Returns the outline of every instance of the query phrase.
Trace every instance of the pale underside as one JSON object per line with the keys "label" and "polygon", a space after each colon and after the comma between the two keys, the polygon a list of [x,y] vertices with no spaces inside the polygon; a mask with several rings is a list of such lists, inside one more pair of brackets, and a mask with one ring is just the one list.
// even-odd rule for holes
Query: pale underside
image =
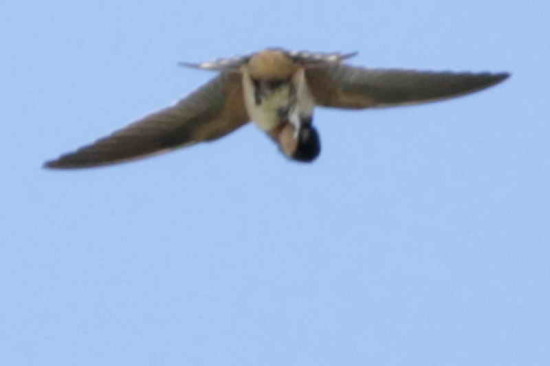
{"label": "pale underside", "polygon": [[[290,83],[275,89],[271,95],[263,100],[260,104],[254,98],[253,82],[247,70],[243,68],[242,73],[245,104],[250,119],[254,122],[263,130],[267,132],[271,131],[279,127],[283,123],[291,123],[297,132],[301,124],[304,119],[311,119],[315,105],[315,102],[306,82],[304,69],[299,69],[292,77]],[[287,113],[282,115],[280,111],[285,111],[286,109]]]}

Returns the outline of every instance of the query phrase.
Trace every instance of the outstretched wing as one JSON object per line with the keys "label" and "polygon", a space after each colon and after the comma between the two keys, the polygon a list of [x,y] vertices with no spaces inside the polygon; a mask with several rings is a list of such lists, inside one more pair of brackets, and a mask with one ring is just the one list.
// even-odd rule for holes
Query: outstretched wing
{"label": "outstretched wing", "polygon": [[372,69],[343,65],[339,64],[330,67],[306,69],[306,76],[312,93],[318,105],[329,107],[357,109],[419,103],[455,97],[484,89],[503,81],[510,75],[506,73],[463,73],[441,72],[427,72],[410,70]]}
{"label": "outstretched wing", "polygon": [[207,141],[219,138],[231,132],[246,123],[249,119],[244,105],[242,89],[239,74],[222,73],[190,95],[176,104],[146,117],[108,136],[68,154],[63,155],[57,159],[46,163],[44,167],[53,168],[81,168],[98,166],[130,160],[188,145],[203,141]]}

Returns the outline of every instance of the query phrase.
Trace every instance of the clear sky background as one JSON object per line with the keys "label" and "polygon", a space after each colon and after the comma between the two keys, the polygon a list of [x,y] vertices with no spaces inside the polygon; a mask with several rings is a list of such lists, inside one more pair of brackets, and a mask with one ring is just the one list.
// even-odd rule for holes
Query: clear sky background
{"label": "clear sky background", "polygon": [[[0,253],[0,365],[300,365],[550,365],[550,254],[549,219],[550,149],[548,3],[543,1],[416,0],[232,2],[190,1],[0,1],[1,160]],[[179,68],[177,61],[201,61],[253,51],[272,46],[319,51],[360,51],[351,64],[440,70],[513,72],[510,81],[479,94],[435,104],[383,110],[354,112],[318,109],[315,118],[324,146],[319,160],[310,165],[288,162],[258,129],[250,125],[221,140],[134,163],[92,170],[48,171],[41,168],[43,162],[92,141],[182,97],[212,77],[211,73]]]}

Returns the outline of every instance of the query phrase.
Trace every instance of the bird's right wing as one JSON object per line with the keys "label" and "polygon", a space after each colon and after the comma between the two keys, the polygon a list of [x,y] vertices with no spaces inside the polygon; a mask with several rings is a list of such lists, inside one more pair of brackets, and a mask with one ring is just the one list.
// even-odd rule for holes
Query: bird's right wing
{"label": "bird's right wing", "polygon": [[387,69],[372,69],[338,64],[333,66],[323,67],[314,67],[306,70],[306,77],[312,93],[318,105],[329,107],[357,109],[413,104],[450,98],[470,93],[484,89],[503,81],[510,75],[506,73],[470,73],[432,72],[409,70]]}
{"label": "bird's right wing", "polygon": [[244,102],[241,80],[239,74],[233,73],[222,73],[184,99],[172,106],[150,115],[114,133],[91,144],[46,163],[44,167],[53,168],[80,168],[91,167],[115,163],[139,158],[203,141],[207,141],[219,138],[231,132],[249,121]]}

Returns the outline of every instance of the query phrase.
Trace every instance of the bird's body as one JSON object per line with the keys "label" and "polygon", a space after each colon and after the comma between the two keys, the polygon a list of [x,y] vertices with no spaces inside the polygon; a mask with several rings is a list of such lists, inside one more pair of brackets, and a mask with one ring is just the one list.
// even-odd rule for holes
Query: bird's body
{"label": "bird's body", "polygon": [[343,65],[343,61],[355,54],[293,52],[277,49],[269,49],[247,56],[198,64],[185,64],[188,66],[221,72],[218,77],[175,105],[148,116],[109,136],[45,164],[51,168],[77,168],[104,165],[141,157],[163,151],[200,142],[213,140],[223,136],[251,121],[272,138],[286,156],[295,161],[312,162],[320,153],[319,135],[313,125],[313,114],[315,106],[355,109],[416,103],[448,98],[480,90],[504,80],[509,74],[436,73],[399,70],[369,69]]}
{"label": "bird's body", "polygon": [[[242,72],[245,104],[250,119],[258,125],[262,130],[268,132],[276,128],[281,123],[281,119],[289,118],[290,109],[295,109],[297,102],[295,93],[295,89],[291,83],[284,83],[269,91],[266,86],[255,83],[246,68]],[[264,95],[261,89],[267,89]]]}

